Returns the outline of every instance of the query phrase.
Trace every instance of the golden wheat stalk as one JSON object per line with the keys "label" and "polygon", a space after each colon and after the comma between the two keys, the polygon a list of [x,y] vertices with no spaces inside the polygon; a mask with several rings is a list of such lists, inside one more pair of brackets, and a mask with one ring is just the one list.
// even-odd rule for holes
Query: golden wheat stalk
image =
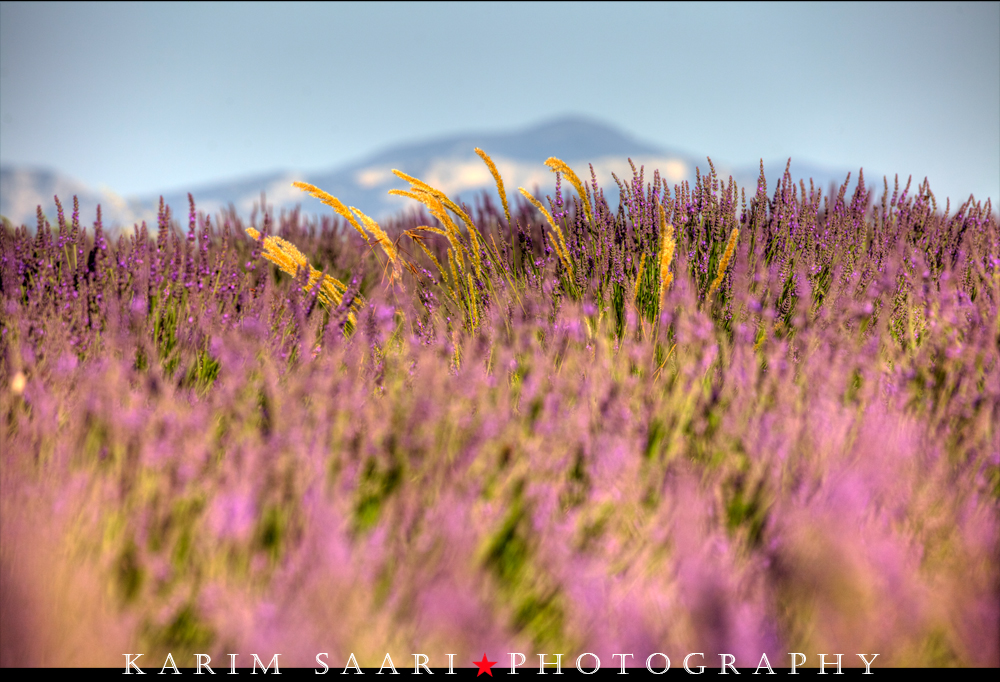
{"label": "golden wheat stalk", "polygon": [[394,168],[392,172],[398,177],[409,182],[416,188],[421,189],[432,195],[461,219],[466,226],[470,236],[472,259],[478,275],[482,279],[482,270],[479,242],[479,232],[469,216],[443,192],[422,181]]}
{"label": "golden wheat stalk", "polygon": [[294,181],[293,186],[306,192],[333,208],[340,215],[348,221],[367,241],[368,237],[364,230],[344,204],[336,198],[315,186],[304,182]]}
{"label": "golden wheat stalk", "polygon": [[392,241],[375,220],[371,218],[358,209],[352,206],[350,210],[354,212],[361,220],[368,229],[375,237],[392,264],[393,270],[390,281],[397,280],[401,282],[401,269],[402,259]]}
{"label": "golden wheat stalk", "polygon": [[724,278],[729,263],[734,253],[739,234],[739,228],[734,228],[729,240],[721,262],[719,267],[717,276],[709,288],[708,297],[711,297],[721,284]]}
{"label": "golden wheat stalk", "polygon": [[662,309],[666,293],[672,281],[672,274],[669,269],[675,252],[676,244],[673,225],[667,223],[665,212],[661,204],[657,201],[660,223],[660,257],[659,261],[660,273],[660,281],[659,304]]}
{"label": "golden wheat stalk", "polygon": [[526,190],[520,187],[519,190],[525,198],[535,206],[544,216],[557,237],[554,243],[557,254],[563,262],[569,274],[571,281],[574,276],[574,271],[570,260],[566,243],[561,230],[545,207]]}
{"label": "golden wheat stalk", "polygon": [[411,193],[403,190],[389,190],[389,194],[411,198],[424,204],[435,218],[445,226],[446,232],[435,228],[426,228],[448,237],[449,241],[463,263],[465,250],[458,237],[458,228],[447,214],[442,203],[435,195],[416,186]]}
{"label": "golden wheat stalk", "polygon": [[[264,239],[264,249],[262,256],[276,265],[283,271],[293,276],[297,276],[300,268],[307,268],[309,273],[308,282],[304,288],[308,292],[322,276],[323,278],[318,294],[322,302],[331,308],[340,305],[347,288],[345,284],[329,275],[325,276],[309,264],[307,258],[294,245],[280,237],[270,236]],[[260,239],[260,232],[251,227],[245,230],[255,241]],[[349,318],[353,322],[353,311],[357,306],[356,302],[353,306]]]}
{"label": "golden wheat stalk", "polygon": [[392,173],[398,177],[410,183],[411,185],[432,193],[439,192],[431,186],[416,178],[396,169],[392,169]]}
{"label": "golden wheat stalk", "polygon": [[638,293],[641,287],[646,255],[644,251],[641,255],[637,278],[635,284],[633,294],[633,307],[636,307],[636,304]]}
{"label": "golden wheat stalk", "polygon": [[[479,243],[479,232],[469,216],[443,193],[431,187],[431,195],[444,207],[446,207],[457,215],[463,222],[466,226],[469,234],[471,244],[468,251],[471,251],[472,259],[478,277],[482,280],[482,266]],[[448,221],[455,231],[457,244],[457,228],[449,219]],[[446,216],[442,208],[439,212]]]}
{"label": "golden wheat stalk", "polygon": [[573,170],[563,161],[555,157],[551,157],[544,162],[552,171],[562,173],[565,178],[574,186],[579,195],[587,216],[588,222],[593,223],[593,218],[590,205],[585,188],[583,184]]}
{"label": "golden wheat stalk", "polygon": [[477,147],[474,151],[486,164],[494,178],[505,213],[508,225],[511,225],[511,220],[508,203],[502,179],[496,166],[493,161],[485,151]]}
{"label": "golden wheat stalk", "polygon": [[[450,239],[451,236],[447,230],[431,226],[417,226],[415,230],[432,232],[446,237]],[[407,231],[403,232],[412,238],[421,238],[415,232]]]}
{"label": "golden wheat stalk", "polygon": [[421,195],[415,192],[409,192],[404,190],[396,189],[390,189],[388,192],[389,195],[399,196],[409,198],[424,203]]}

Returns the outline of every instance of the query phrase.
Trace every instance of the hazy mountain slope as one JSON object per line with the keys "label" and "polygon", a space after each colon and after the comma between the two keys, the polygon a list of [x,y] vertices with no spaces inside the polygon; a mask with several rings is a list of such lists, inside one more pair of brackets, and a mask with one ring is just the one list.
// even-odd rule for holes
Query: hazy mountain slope
{"label": "hazy mountain slope", "polygon": [[51,222],[56,221],[56,210],[53,197],[58,196],[63,205],[66,221],[71,220],[74,194],[80,200],[81,224],[89,226],[95,221],[97,204],[101,204],[105,222],[110,218],[117,222],[126,224],[140,217],[144,207],[139,199],[127,200],[108,190],[96,190],[73,178],[49,169],[26,167],[5,166],[0,169],[0,214],[18,224],[36,225],[36,211],[39,204]]}
{"label": "hazy mountain slope", "polygon": [[[264,191],[269,206],[289,210],[299,203],[308,214],[330,210],[290,185],[294,179],[315,184],[349,204],[379,218],[403,209],[414,202],[386,195],[389,188],[406,188],[406,184],[391,174],[393,168],[401,170],[466,201],[482,190],[496,191],[488,169],[472,150],[480,146],[493,158],[504,180],[509,198],[516,194],[518,186],[551,194],[555,177],[543,162],[551,155],[565,160],[582,177],[590,177],[589,162],[593,164],[599,181],[608,191],[609,201],[617,200],[611,173],[630,178],[629,158],[651,172],[655,168],[672,183],[695,179],[695,166],[707,171],[707,161],[637,140],[608,125],[585,118],[566,117],[514,132],[466,133],[431,140],[392,146],[341,168],[316,172],[281,171],[164,192],[163,197],[182,221],[187,212],[187,192],[192,192],[199,210],[214,213],[232,203],[241,214],[249,213]],[[0,213],[15,222],[34,226],[36,205],[41,205],[51,221],[56,217],[52,197],[55,193],[69,207],[74,193],[80,196],[83,224],[91,225],[96,204],[101,202],[106,224],[130,225],[138,220],[154,221],[159,195],[123,199],[108,191],[96,191],[58,173],[46,170],[5,167],[0,172]],[[793,178],[812,177],[826,191],[831,180],[842,183],[847,172],[792,163]],[[725,179],[731,172],[739,184],[754,191],[759,168],[758,162],[734,170],[716,158],[716,169]],[[785,160],[765,163],[769,191],[784,171]],[[867,179],[870,184],[876,177],[872,173]]]}
{"label": "hazy mountain slope", "polygon": [[[264,190],[270,205],[289,208],[300,202],[305,211],[326,211],[320,202],[291,187],[292,180],[302,180],[318,186],[351,205],[375,216],[384,216],[398,211],[413,203],[387,194],[390,188],[406,188],[406,184],[390,172],[397,169],[421,179],[451,195],[470,201],[481,190],[495,191],[494,182],[486,166],[473,151],[478,146],[491,155],[501,173],[509,196],[517,192],[517,187],[552,189],[555,175],[543,164],[546,158],[557,155],[576,169],[581,176],[589,175],[588,163],[594,163],[600,182],[612,183],[610,173],[631,174],[627,159],[671,172],[672,180],[679,181],[693,174],[695,160],[631,138],[606,125],[580,118],[565,118],[524,130],[507,133],[461,134],[428,141],[392,146],[347,166],[329,171],[269,174],[235,182],[224,182],[191,190],[199,206],[211,211],[225,206],[231,201],[240,211],[249,211]],[[172,204],[186,201],[184,192],[165,196]]]}

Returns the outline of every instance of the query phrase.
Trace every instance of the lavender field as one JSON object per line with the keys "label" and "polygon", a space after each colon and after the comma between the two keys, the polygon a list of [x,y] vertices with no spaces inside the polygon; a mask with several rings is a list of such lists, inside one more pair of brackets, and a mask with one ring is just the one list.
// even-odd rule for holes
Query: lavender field
{"label": "lavender field", "polygon": [[204,652],[225,670],[231,653],[313,668],[319,651],[338,673],[353,653],[361,666],[381,666],[387,652],[402,671],[422,652],[434,667],[469,666],[485,652],[509,668],[509,653],[561,655],[564,668],[586,651],[615,669],[623,652],[639,667],[654,651],[715,667],[727,652],[739,666],[789,666],[788,652],[842,655],[844,666],[863,666],[857,654],[879,655],[874,666],[1000,666],[1000,225],[990,202],[939,206],[927,184],[867,191],[864,178],[835,190],[763,177],[745,194],[710,170],[693,184],[670,186],[646,168],[608,188],[550,158],[555,192],[541,197],[503,187],[462,206],[415,178],[399,177],[414,209],[380,225],[308,185],[318,214],[199,215],[191,202],[186,229],[161,207],[159,224],[111,237],[77,216],[2,230],[0,549],[2,665],[121,665],[125,652],[146,654],[139,665],[159,668],[168,652],[184,667]]}

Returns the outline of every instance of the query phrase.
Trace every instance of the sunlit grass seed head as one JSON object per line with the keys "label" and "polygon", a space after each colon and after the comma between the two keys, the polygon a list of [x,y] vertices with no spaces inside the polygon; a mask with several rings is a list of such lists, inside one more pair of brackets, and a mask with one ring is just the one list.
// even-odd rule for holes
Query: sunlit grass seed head
{"label": "sunlit grass seed head", "polygon": [[[411,186],[411,191],[397,190],[389,190],[390,195],[405,196],[411,198],[424,204],[435,218],[443,225],[444,229],[422,226],[417,229],[430,231],[446,237],[451,245],[452,249],[457,255],[460,262],[464,266],[465,248],[460,241],[458,228],[448,215],[446,210],[440,199],[433,193],[418,186]],[[436,259],[432,257],[432,261],[437,265],[443,276],[444,281],[449,281],[447,276]],[[451,289],[454,298],[454,287],[460,284],[456,277],[452,280]],[[418,241],[420,247],[429,254],[425,245]]]}
{"label": "sunlit grass seed head", "polygon": [[[299,267],[309,267],[306,257],[294,245],[280,237],[270,236],[264,239],[264,250],[262,255],[288,274],[295,276]],[[245,230],[253,239],[259,240],[261,235],[259,231],[251,227]]]}
{"label": "sunlit grass seed head", "polygon": [[350,210],[354,212],[361,220],[368,229],[376,238],[392,265],[393,269],[391,280],[401,280],[401,268],[402,260],[393,242],[375,220],[368,216],[358,209],[352,206]]}
{"label": "sunlit grass seed head", "polygon": [[303,182],[296,181],[292,183],[295,187],[307,192],[314,197],[333,208],[337,213],[348,221],[367,241],[368,237],[364,230],[344,204],[335,197],[320,189],[310,184]]}
{"label": "sunlit grass seed head", "polygon": [[[401,281],[402,261],[393,242],[375,220],[371,218],[355,207],[347,207],[340,200],[319,188],[307,183],[296,181],[292,185],[306,192],[330,206],[353,226],[365,240],[369,242],[369,236],[361,224],[362,223],[375,238],[388,258],[392,266],[390,281]],[[295,247],[281,240],[285,244],[298,251]],[[306,258],[300,254],[303,263]],[[357,222],[360,217],[361,223]]]}
{"label": "sunlit grass seed head", "polygon": [[721,284],[725,276],[728,265],[734,253],[739,235],[739,228],[734,228],[732,232],[722,259],[719,265],[718,273],[715,279],[710,286],[707,296],[711,297]]}
{"label": "sunlit grass seed head", "polygon": [[[324,276],[321,272],[312,267],[305,256],[297,247],[280,237],[270,236],[264,239],[264,249],[261,256],[275,264],[278,268],[294,277],[298,276],[299,269],[307,269],[309,274],[307,283],[304,289],[308,291],[323,277],[318,294],[322,302],[329,307],[339,306],[348,287],[344,283],[329,275]],[[252,227],[246,229],[247,234],[256,240],[260,239],[261,233]],[[358,304],[354,304],[349,318],[352,322]]]}
{"label": "sunlit grass seed head", "polygon": [[494,178],[499,195],[501,199],[508,225],[511,225],[511,220],[508,202],[506,196],[503,182],[500,174],[493,161],[485,151],[477,147],[474,151],[486,164]]}
{"label": "sunlit grass seed head", "polygon": [[[478,230],[469,216],[443,192],[422,181],[394,168],[392,172],[398,177],[411,183],[411,192],[418,194],[422,191],[428,193],[438,200],[443,206],[457,215],[466,226],[470,237],[472,258],[478,277],[482,279],[482,265],[479,246]],[[436,216],[440,221],[441,216]]]}
{"label": "sunlit grass seed head", "polygon": [[641,286],[644,271],[646,255],[645,251],[641,255],[635,284],[633,294],[633,306],[635,306],[638,298],[638,293]]}
{"label": "sunlit grass seed head", "polygon": [[409,191],[394,189],[389,191],[390,195],[407,197],[415,200],[425,205],[431,214],[444,226],[444,230],[425,226],[420,227],[417,229],[425,229],[442,235],[448,238],[453,249],[458,253],[460,257],[464,257],[464,249],[458,238],[458,229],[447,213],[441,201],[433,194],[418,187],[414,187]]}
{"label": "sunlit grass seed head", "polygon": [[584,185],[572,169],[563,161],[555,157],[551,157],[544,162],[552,171],[562,173],[565,178],[572,184],[578,193],[589,223],[593,223],[593,217],[591,208]]}
{"label": "sunlit grass seed head", "polygon": [[397,169],[392,169],[392,173],[414,186],[433,193],[437,192],[434,188],[415,177],[407,174]]}
{"label": "sunlit grass seed head", "polygon": [[659,259],[660,277],[660,290],[659,295],[660,307],[661,311],[667,291],[672,283],[672,275],[670,267],[675,252],[676,244],[673,225],[667,222],[664,207],[657,201],[660,224],[660,237],[659,241],[660,247]]}

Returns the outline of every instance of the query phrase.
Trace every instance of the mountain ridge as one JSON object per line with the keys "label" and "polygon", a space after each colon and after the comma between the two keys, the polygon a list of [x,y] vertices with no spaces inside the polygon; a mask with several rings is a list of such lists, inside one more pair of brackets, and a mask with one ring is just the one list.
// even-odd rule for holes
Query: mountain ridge
{"label": "mountain ridge", "polygon": [[[18,224],[35,225],[36,206],[40,204],[51,222],[54,214],[53,194],[58,195],[67,214],[71,211],[73,193],[80,197],[82,222],[90,225],[100,202],[105,226],[128,225],[144,220],[154,223],[160,195],[178,216],[186,212],[188,191],[193,195],[198,209],[212,215],[232,204],[241,213],[249,213],[263,192],[275,210],[301,208],[310,214],[329,210],[318,201],[291,186],[294,180],[308,182],[380,219],[411,206],[413,202],[386,194],[389,188],[405,188],[406,183],[392,175],[393,168],[417,177],[454,197],[496,190],[492,176],[473,150],[478,146],[490,154],[500,171],[509,199],[519,186],[551,192],[556,178],[543,162],[551,155],[563,159],[583,178],[590,176],[588,164],[592,163],[601,186],[613,185],[612,171],[620,177],[631,177],[629,158],[651,171],[657,168],[670,184],[694,180],[696,167],[707,171],[707,160],[639,140],[610,125],[582,116],[566,116],[519,129],[495,132],[466,132],[388,146],[340,167],[318,171],[278,170],[202,184],[191,188],[124,198],[108,189],[95,189],[56,171],[35,166],[0,166],[0,214]],[[842,184],[847,172],[792,161],[793,178],[813,178],[824,191],[831,181]],[[732,175],[739,185],[754,191],[760,162],[733,169],[723,162],[714,164],[721,179]],[[785,160],[764,162],[769,189],[779,179],[785,168]],[[857,170],[850,176],[856,182]]]}

